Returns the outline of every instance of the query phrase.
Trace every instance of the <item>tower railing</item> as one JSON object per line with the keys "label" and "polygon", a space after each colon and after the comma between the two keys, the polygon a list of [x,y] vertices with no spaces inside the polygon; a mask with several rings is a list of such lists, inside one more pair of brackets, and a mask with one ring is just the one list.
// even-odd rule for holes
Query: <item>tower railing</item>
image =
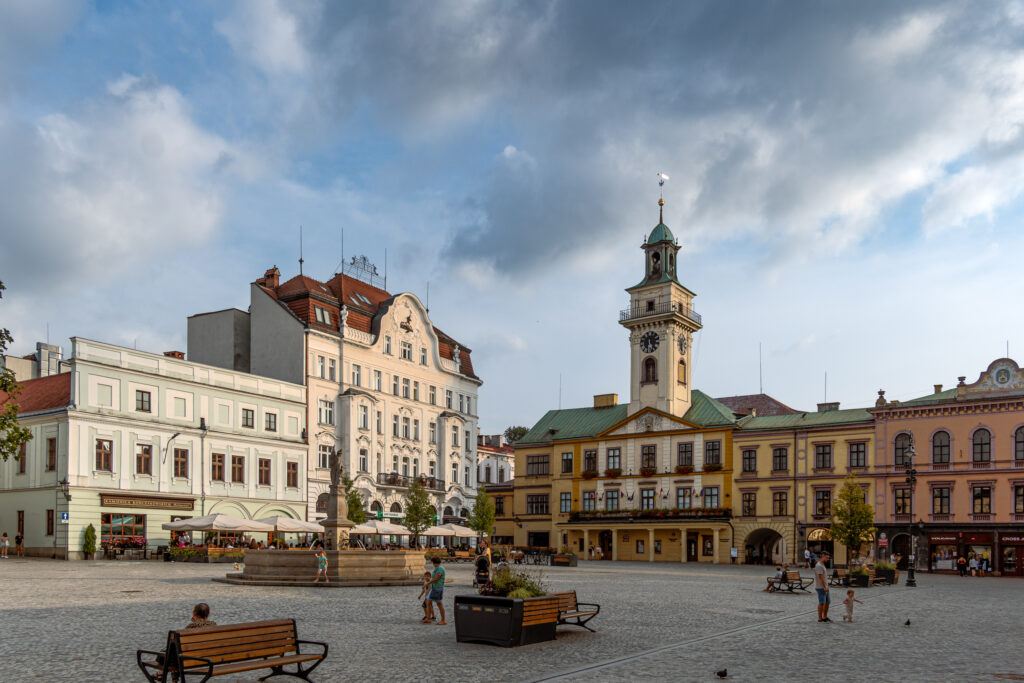
{"label": "tower railing", "polygon": [[702,325],[701,317],[692,307],[688,307],[678,303],[672,302],[664,302],[653,306],[643,306],[624,309],[620,311],[620,322],[653,316],[664,315],[670,313],[678,313],[695,322]]}

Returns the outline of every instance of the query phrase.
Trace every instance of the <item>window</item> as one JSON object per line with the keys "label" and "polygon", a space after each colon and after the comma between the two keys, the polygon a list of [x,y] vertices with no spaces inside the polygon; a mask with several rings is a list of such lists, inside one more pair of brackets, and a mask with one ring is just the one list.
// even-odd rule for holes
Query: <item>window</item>
{"label": "window", "polygon": [[47,509],[46,524],[46,536],[54,536],[54,523],[55,511],[52,509]]}
{"label": "window", "polygon": [[419,419],[413,419],[413,439],[419,442],[420,438],[420,423]]}
{"label": "window", "polygon": [[619,510],[619,492],[617,489],[605,490],[605,510],[614,512]]}
{"label": "window", "polygon": [[1014,487],[1014,514],[1024,514],[1024,486],[1019,485]]}
{"label": "window", "polygon": [[392,353],[391,337],[386,335],[384,339],[384,348],[383,352],[388,355],[391,355]]}
{"label": "window", "polygon": [[681,384],[685,385],[687,381],[686,376],[686,361],[681,359],[678,364],[677,377],[677,381]]}
{"label": "window", "polygon": [[1024,461],[1024,427],[1018,428],[1015,433],[1015,440],[1014,459],[1018,462]]}
{"label": "window", "polygon": [[710,508],[719,507],[719,487],[705,487],[702,492],[703,494],[703,507]]}
{"label": "window", "polygon": [[271,432],[277,432],[277,415],[274,413],[265,413],[265,430]]}
{"label": "window", "polygon": [[368,453],[367,449],[360,449],[359,454],[359,470],[363,472],[368,472]]}
{"label": "window", "polygon": [[784,491],[776,491],[772,493],[773,501],[773,516],[786,516],[788,513],[788,492]]}
{"label": "window", "polygon": [[609,448],[606,453],[607,465],[608,469],[621,469],[621,452],[619,448]]}
{"label": "window", "polygon": [[472,413],[472,397],[467,395],[466,400],[466,413],[471,415]]}
{"label": "window", "polygon": [[549,514],[549,498],[547,494],[531,494],[526,496],[526,514]]}
{"label": "window", "polygon": [[17,459],[18,464],[17,469],[18,474],[26,474],[27,454],[27,443],[22,443],[20,447],[20,453]]}
{"label": "window", "polygon": [[369,410],[368,406],[364,405],[360,405],[358,409],[359,411],[359,428],[369,430]]}
{"label": "window", "polygon": [[327,326],[331,325],[331,312],[325,308],[318,306],[314,306],[315,318],[317,323]]}
{"label": "window", "polygon": [[324,356],[318,356],[318,367],[319,375],[322,379],[326,378],[326,360]]}
{"label": "window", "polygon": [[685,442],[683,443],[679,443],[677,449],[677,465],[680,466],[693,467],[693,442]]}
{"label": "window", "polygon": [[356,387],[361,386],[361,366],[353,363],[351,373],[351,384]]}
{"label": "window", "polygon": [[328,362],[328,379],[331,381],[336,381],[337,375],[337,365],[336,360],[332,358]]}
{"label": "window", "polygon": [[[101,471],[112,472],[112,440],[97,439],[95,445],[95,470]],[[24,462],[24,457],[23,455],[20,462]]]}
{"label": "window", "polygon": [[685,488],[676,488],[676,495],[677,499],[676,503],[676,507],[680,509],[688,509],[692,508],[692,492],[691,488],[687,487]]}
{"label": "window", "polygon": [[463,394],[459,394],[459,412],[465,412],[465,397]]}
{"label": "window", "polygon": [[459,442],[458,427],[453,426],[451,436],[451,447],[457,449],[459,446]]}
{"label": "window", "polygon": [[643,377],[642,384],[650,384],[657,383],[657,365],[655,360],[653,357],[649,357],[644,360],[643,367]]}
{"label": "window", "polygon": [[135,395],[136,407],[136,411],[151,413],[151,395],[149,391],[136,390]]}
{"label": "window", "polygon": [[46,471],[56,471],[57,444],[57,438],[47,438],[47,450]]}
{"label": "window", "polygon": [[991,488],[988,486],[976,486],[972,488],[973,510],[974,514],[991,514]]}
{"label": "window", "polygon": [[832,446],[829,444],[819,444],[815,446],[815,461],[814,465],[815,469],[832,469],[833,465],[832,456]]}
{"label": "window", "polygon": [[395,414],[392,421],[392,433],[393,437],[399,437],[399,415]]}
{"label": "window", "polygon": [[326,444],[320,444],[318,447],[318,467],[322,469],[328,469],[330,466],[330,458],[332,450],[331,446]]}
{"label": "window", "polygon": [[471,451],[471,436],[469,430],[464,430],[464,446],[466,451],[469,452]]}
{"label": "window", "polygon": [[504,496],[498,496],[494,498],[495,515],[500,516],[504,515]]}
{"label": "window", "polygon": [[402,475],[407,477],[409,474],[409,466],[410,462],[408,457],[404,457],[402,460],[402,467],[401,471]]}
{"label": "window", "polygon": [[453,394],[452,390],[446,390],[445,395],[446,393],[446,407],[451,410],[453,406]]}
{"label": "window", "polygon": [[408,399],[410,398],[411,394],[410,386],[411,388],[410,380],[407,378],[402,378],[402,397]]}
{"label": "window", "polygon": [[420,383],[416,380],[413,384],[413,393],[412,397],[414,401],[420,401]]}
{"label": "window", "polygon": [[402,437],[408,440],[411,436],[411,423],[409,417],[402,417]]}
{"label": "window", "polygon": [[561,513],[567,513],[571,511],[571,492],[560,492],[560,505],[559,509]]}
{"label": "window", "polygon": [[243,408],[242,411],[242,427],[247,428],[254,428],[255,418],[255,411],[251,409]]}
{"label": "window", "polygon": [[986,429],[982,428],[977,430],[973,435],[972,452],[972,456],[973,462],[989,462],[991,459],[991,433]]}
{"label": "window", "polygon": [[332,400],[320,399],[318,402],[318,422],[327,425],[334,425],[334,404]]}
{"label": "window", "polygon": [[396,375],[392,375],[392,394],[395,396],[399,396],[399,377]]}
{"label": "window", "polygon": [[271,486],[271,460],[264,458],[258,458],[258,484],[264,486]]}
{"label": "window", "polygon": [[182,449],[174,448],[173,471],[173,476],[179,478],[189,478],[189,453],[188,449]]}
{"label": "window", "polygon": [[136,474],[152,475],[152,446],[148,444],[136,444]]}
{"label": "window", "polygon": [[225,477],[225,454],[213,453],[211,456],[211,480],[223,482]]}
{"label": "window", "polygon": [[486,483],[491,483],[491,468],[490,464],[486,464],[484,468],[484,472],[483,481]]}
{"label": "window", "polygon": [[100,543],[105,544],[116,544],[120,542],[139,540],[145,543],[146,535],[146,515],[141,515],[114,513],[101,513],[101,528]]}
{"label": "window", "polygon": [[894,513],[898,515],[910,515],[910,490],[907,488],[899,488],[894,490]]}
{"label": "window", "polygon": [[906,467],[909,463],[909,455],[911,444],[911,438],[909,434],[904,433],[896,436],[894,442],[894,464],[898,467]]}
{"label": "window", "polygon": [[298,488],[298,463],[294,462],[287,462],[287,487],[292,488]]}
{"label": "window", "polygon": [[655,490],[652,488],[641,489],[641,510],[652,510],[655,506]]}
{"label": "window", "polygon": [[584,461],[583,466],[584,471],[597,471],[597,450],[589,449],[583,452]]}
{"label": "window", "polygon": [[641,445],[641,467],[646,468],[656,468],[657,464],[657,458],[656,445]]}
{"label": "window", "polygon": [[815,493],[815,516],[830,516],[831,512],[831,490],[817,490]]}
{"label": "window", "polygon": [[866,443],[852,443],[848,445],[849,468],[862,468],[866,467]]}
{"label": "window", "polygon": [[400,359],[405,360],[412,361],[412,346],[410,342],[400,341]]}
{"label": "window", "polygon": [[932,514],[945,515],[949,514],[950,508],[950,489],[947,487],[937,487],[932,489]]}
{"label": "window", "polygon": [[744,492],[742,495],[742,516],[756,516],[756,492]]}
{"label": "window", "polygon": [[757,450],[748,449],[742,451],[742,471],[745,473],[756,473],[757,467]]}
{"label": "window", "polygon": [[704,465],[721,465],[721,442],[716,440],[717,441],[708,441],[705,445],[705,456]]}
{"label": "window", "polygon": [[584,491],[582,494],[582,509],[585,511],[594,511],[596,508],[596,491]]}
{"label": "window", "polygon": [[636,554],[645,554],[645,544],[643,540],[638,539],[636,542]]}
{"label": "window", "polygon": [[950,437],[947,431],[939,431],[934,434],[932,438],[932,463],[944,464],[950,462]]}
{"label": "window", "polygon": [[233,455],[231,459],[231,481],[234,483],[244,483],[245,477],[245,457],[240,455]]}
{"label": "window", "polygon": [[429,443],[436,444],[437,440],[437,426],[435,422],[430,422],[428,430],[429,438]]}
{"label": "window", "polygon": [[498,477],[497,482],[502,484],[505,480],[505,471],[503,467],[499,466],[497,471]]}
{"label": "window", "polygon": [[786,471],[788,468],[788,449],[783,447],[773,448],[772,463],[772,467],[773,471]]}
{"label": "window", "polygon": [[526,476],[549,475],[549,455],[527,455],[527,461]]}
{"label": "window", "polygon": [[437,404],[437,390],[435,386],[430,386],[428,394],[429,394],[429,402],[432,406]]}
{"label": "window", "polygon": [[376,411],[376,430],[377,434],[383,434],[383,422],[382,411]]}
{"label": "window", "polygon": [[[426,366],[427,364],[427,347],[420,347],[420,364]],[[500,498],[497,500],[501,500]]]}
{"label": "window", "polygon": [[379,370],[373,370],[373,389],[376,391],[382,391],[382,372]]}
{"label": "window", "polygon": [[566,452],[562,453],[561,460],[561,472],[564,474],[569,473],[571,474],[573,470],[573,452]]}

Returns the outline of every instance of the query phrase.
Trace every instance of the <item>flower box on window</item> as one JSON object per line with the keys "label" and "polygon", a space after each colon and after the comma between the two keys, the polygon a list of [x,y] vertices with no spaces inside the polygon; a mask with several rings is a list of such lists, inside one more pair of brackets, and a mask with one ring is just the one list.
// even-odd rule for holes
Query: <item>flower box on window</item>
{"label": "flower box on window", "polygon": [[581,473],[581,477],[585,479],[591,479],[596,478],[598,474],[597,470],[583,470]]}
{"label": "flower box on window", "polygon": [[712,464],[705,464],[703,467],[703,471],[708,472],[714,472],[722,470],[722,465],[717,463]]}
{"label": "flower box on window", "polygon": [[611,478],[615,478],[619,477],[622,473],[621,468],[609,468],[604,471],[605,476]]}
{"label": "flower box on window", "polygon": [[646,477],[653,476],[656,472],[656,468],[652,467],[641,467],[640,472],[641,476]]}
{"label": "flower box on window", "polygon": [[692,465],[677,465],[675,468],[675,473],[685,475],[693,473],[694,469]]}

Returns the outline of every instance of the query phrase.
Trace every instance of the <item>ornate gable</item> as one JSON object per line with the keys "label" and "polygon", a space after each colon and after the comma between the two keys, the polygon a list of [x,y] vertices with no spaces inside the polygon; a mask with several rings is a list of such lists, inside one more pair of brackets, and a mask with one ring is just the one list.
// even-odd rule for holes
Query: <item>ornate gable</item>
{"label": "ornate gable", "polygon": [[626,436],[635,434],[692,429],[698,428],[697,426],[678,418],[649,407],[641,410],[599,435],[603,437],[610,436]]}
{"label": "ornate gable", "polygon": [[965,400],[980,398],[997,397],[1002,394],[1018,394],[1024,392],[1024,373],[1013,359],[1007,358],[994,360],[985,371],[981,373],[977,381],[971,384],[964,384],[962,380],[957,389],[957,400]]}

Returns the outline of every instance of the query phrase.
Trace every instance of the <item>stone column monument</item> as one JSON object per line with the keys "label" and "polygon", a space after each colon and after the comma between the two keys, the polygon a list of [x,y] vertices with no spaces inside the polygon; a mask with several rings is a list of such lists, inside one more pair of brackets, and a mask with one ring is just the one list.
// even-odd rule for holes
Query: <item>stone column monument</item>
{"label": "stone column monument", "polygon": [[347,518],[347,498],[342,484],[343,468],[340,462],[339,452],[335,450],[331,456],[331,483],[327,503],[327,518],[321,521],[321,525],[325,528],[325,551],[336,551],[348,548],[349,530],[355,524]]}

